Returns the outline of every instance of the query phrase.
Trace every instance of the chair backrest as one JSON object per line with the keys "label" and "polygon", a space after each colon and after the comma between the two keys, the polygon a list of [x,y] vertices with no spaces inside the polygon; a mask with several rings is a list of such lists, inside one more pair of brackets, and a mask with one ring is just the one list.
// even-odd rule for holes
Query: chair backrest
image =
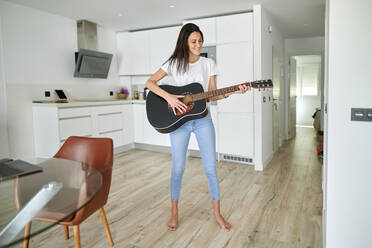
{"label": "chair backrest", "polygon": [[102,188],[92,200],[88,204],[78,211],[72,219],[64,224],[73,225],[77,225],[79,224],[93,213],[106,204],[110,189],[113,163],[113,141],[109,138],[96,138],[84,137],[70,136],[55,155],[54,158],[62,158],[81,162],[90,165],[102,173]]}

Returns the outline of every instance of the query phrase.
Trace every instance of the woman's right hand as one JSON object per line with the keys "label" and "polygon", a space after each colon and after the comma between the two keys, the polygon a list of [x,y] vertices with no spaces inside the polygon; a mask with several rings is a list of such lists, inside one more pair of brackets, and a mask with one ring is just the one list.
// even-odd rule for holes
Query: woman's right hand
{"label": "woman's right hand", "polygon": [[184,95],[177,95],[169,94],[169,96],[165,99],[168,103],[170,107],[171,107],[174,114],[176,115],[176,110],[181,113],[186,112],[186,110],[187,106],[181,101],[178,99],[184,97]]}

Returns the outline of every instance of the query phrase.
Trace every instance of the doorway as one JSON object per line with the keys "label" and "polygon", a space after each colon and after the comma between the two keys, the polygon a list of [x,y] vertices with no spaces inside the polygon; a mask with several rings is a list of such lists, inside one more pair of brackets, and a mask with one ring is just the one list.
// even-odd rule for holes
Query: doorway
{"label": "doorway", "polygon": [[[322,121],[323,117],[321,112],[323,86],[322,81],[322,55],[316,54],[314,55],[298,55],[290,56],[289,67],[289,87],[288,92],[289,96],[288,111],[288,139],[292,138],[296,136],[296,126],[313,128],[315,125],[316,131],[322,130]],[[313,115],[317,119],[314,123]]]}
{"label": "doorway", "polygon": [[319,129],[320,127],[320,121],[321,95],[321,55],[305,55],[303,56],[295,56],[296,62],[296,126],[307,127]]}

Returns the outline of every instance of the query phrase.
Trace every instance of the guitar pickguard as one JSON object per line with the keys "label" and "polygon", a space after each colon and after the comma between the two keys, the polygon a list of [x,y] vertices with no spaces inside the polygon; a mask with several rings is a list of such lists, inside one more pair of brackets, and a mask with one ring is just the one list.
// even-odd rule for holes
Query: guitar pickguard
{"label": "guitar pickguard", "polygon": [[[180,99],[187,107],[185,112],[181,112],[177,110],[176,111],[176,116],[180,116],[186,114],[190,111],[192,110],[195,105],[193,101],[192,100],[191,93],[189,92],[185,92],[181,94],[186,96],[181,99]],[[168,103],[168,108],[169,112],[173,113],[173,111],[170,105]]]}

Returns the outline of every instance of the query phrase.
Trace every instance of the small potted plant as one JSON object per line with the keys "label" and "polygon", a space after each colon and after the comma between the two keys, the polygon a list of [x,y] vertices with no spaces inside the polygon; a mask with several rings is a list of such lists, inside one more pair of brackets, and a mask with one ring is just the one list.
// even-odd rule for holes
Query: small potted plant
{"label": "small potted plant", "polygon": [[118,98],[121,99],[126,99],[128,97],[129,93],[129,91],[124,87],[122,88],[121,88],[119,92],[117,94]]}

